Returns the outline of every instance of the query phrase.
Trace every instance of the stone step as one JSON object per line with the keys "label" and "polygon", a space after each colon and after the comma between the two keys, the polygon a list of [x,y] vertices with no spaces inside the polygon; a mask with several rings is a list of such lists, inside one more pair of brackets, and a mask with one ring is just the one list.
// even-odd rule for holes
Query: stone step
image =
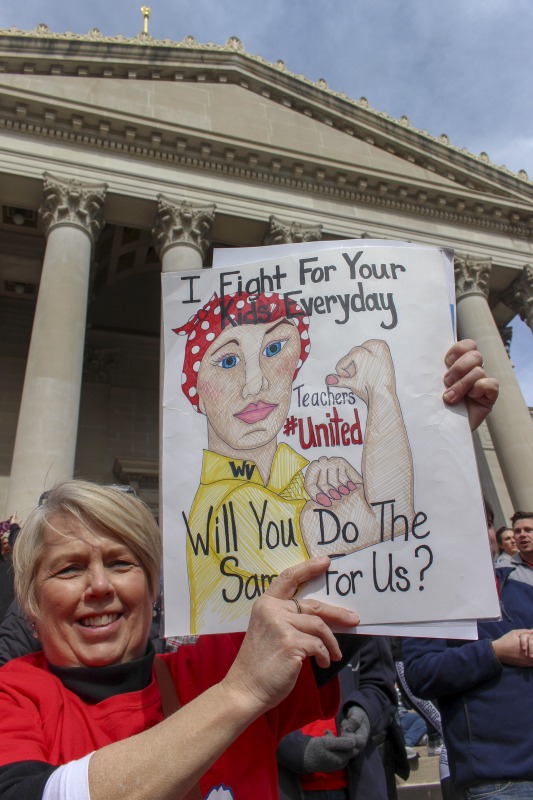
{"label": "stone step", "polygon": [[433,756],[427,757],[427,747],[419,747],[415,748],[419,755],[418,759],[410,761],[411,773],[407,781],[397,780],[397,790],[399,800],[442,800],[442,795],[440,787],[439,766],[439,756]]}
{"label": "stone step", "polygon": [[442,795],[440,787],[440,784],[413,784],[405,783],[397,787],[398,800],[442,800]]}

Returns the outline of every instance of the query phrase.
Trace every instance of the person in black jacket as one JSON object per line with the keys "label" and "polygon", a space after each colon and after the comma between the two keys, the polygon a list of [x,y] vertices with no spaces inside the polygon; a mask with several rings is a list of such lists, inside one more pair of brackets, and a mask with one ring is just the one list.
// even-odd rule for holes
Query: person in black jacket
{"label": "person in black jacket", "polygon": [[17,600],[14,600],[9,606],[0,625],[0,667],[12,659],[37,651],[41,649],[41,645],[38,640],[34,635],[31,625],[24,614]]}
{"label": "person in black jacket", "polygon": [[11,558],[11,554],[14,543],[20,529],[21,520],[15,512],[8,520],[0,522],[0,623],[14,598],[13,570]]}
{"label": "person in black jacket", "polygon": [[509,567],[496,568],[502,615],[500,620],[478,621],[478,639],[474,641],[434,639],[404,639],[405,674],[410,687],[421,698],[436,698],[441,715],[451,774],[455,787],[469,799],[489,797],[493,800],[530,799],[533,795],[533,750],[532,746],[533,708],[531,701],[531,688],[533,684],[533,583],[530,566],[512,563]]}
{"label": "person in black jacket", "polygon": [[[384,637],[360,637],[366,640],[357,655],[340,673],[341,703],[336,719],[323,722],[318,728],[335,727],[336,731],[318,736],[309,735],[300,730],[286,736],[279,745],[277,755],[280,774],[280,800],[300,798],[307,800],[387,800],[387,782],[384,768],[377,746],[376,738],[384,735],[396,712],[395,671],[388,640]],[[310,789],[312,783],[319,787],[324,784],[323,777],[315,773],[334,773],[337,779],[329,783],[345,782],[345,787]]]}

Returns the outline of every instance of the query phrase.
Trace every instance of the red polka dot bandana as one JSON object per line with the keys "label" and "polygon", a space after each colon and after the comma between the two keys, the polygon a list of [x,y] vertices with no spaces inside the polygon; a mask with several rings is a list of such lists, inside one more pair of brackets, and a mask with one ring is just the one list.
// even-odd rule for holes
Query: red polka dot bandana
{"label": "red polka dot bandana", "polygon": [[294,375],[294,379],[308,356],[310,345],[308,329],[310,321],[296,301],[291,298],[274,293],[267,292],[253,295],[236,293],[224,296],[221,302],[216,294],[182,326],[173,330],[177,335],[187,335],[182,376],[182,391],[193,406],[200,413],[197,385],[198,374],[203,356],[212,343],[221,333],[224,327],[275,322],[285,317],[291,320],[299,332],[301,344],[300,357]]}

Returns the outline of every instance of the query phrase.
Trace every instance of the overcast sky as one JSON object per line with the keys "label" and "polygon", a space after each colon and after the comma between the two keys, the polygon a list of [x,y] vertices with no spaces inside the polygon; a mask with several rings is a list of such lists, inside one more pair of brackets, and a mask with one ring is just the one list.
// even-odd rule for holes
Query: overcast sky
{"label": "overcast sky", "polygon": [[[331,89],[355,98],[366,97],[373,108],[398,118],[405,114],[413,125],[436,136],[446,132],[452,144],[476,155],[485,151],[496,165],[504,165],[515,172],[523,168],[533,181],[533,107],[531,87],[533,71],[533,0],[163,0],[143,1],[152,8],[149,31],[154,38],[178,41],[191,34],[201,43],[224,44],[230,36],[238,36],[247,51],[273,62],[282,59],[290,71],[313,80],[325,79]],[[0,0],[0,28],[15,27],[29,31],[43,21],[54,32],[86,33],[94,27],[106,35],[134,36],[142,30],[141,0],[27,0],[19,4]],[[528,404],[533,406],[533,336],[523,323],[516,324],[511,353]]]}

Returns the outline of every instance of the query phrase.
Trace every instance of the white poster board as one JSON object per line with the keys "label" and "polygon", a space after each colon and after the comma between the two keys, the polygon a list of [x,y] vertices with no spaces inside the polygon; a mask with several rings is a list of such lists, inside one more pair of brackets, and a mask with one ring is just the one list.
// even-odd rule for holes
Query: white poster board
{"label": "white poster board", "polygon": [[450,253],[439,249],[363,240],[286,248],[256,248],[246,264],[236,265],[235,250],[217,260],[218,270],[163,274],[165,365],[163,428],[163,496],[165,635],[245,630],[252,603],[279,571],[309,555],[325,553],[334,558],[326,577],[306,589],[333,603],[355,608],[361,616],[361,629],[418,623],[463,623],[471,632],[473,619],[496,617],[499,613],[473,448],[465,408],[447,408],[442,399],[443,356],[453,341],[450,287]]}

